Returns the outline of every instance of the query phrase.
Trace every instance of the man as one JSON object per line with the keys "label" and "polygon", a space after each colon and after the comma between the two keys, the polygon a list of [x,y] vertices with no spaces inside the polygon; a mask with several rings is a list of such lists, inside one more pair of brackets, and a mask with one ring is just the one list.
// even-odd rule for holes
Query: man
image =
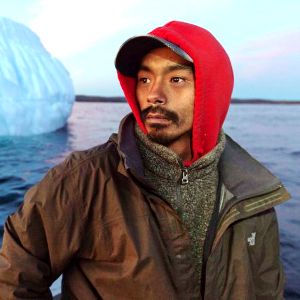
{"label": "man", "polygon": [[289,195],[278,179],[269,172],[223,132],[222,127],[230,101],[233,83],[233,76],[230,61],[222,46],[209,32],[195,25],[174,21],[152,31],[149,35],[136,37],[125,42],[117,54],[116,63],[120,82],[133,113],[122,119],[118,135],[113,135],[105,144],[86,151],[74,153],[63,163],[51,170],[42,181],[27,193],[23,206],[7,220],[0,260],[0,299],[51,299],[49,286],[63,272],[62,299],[283,299],[283,273],[279,258],[278,228],[274,206],[288,199]]}

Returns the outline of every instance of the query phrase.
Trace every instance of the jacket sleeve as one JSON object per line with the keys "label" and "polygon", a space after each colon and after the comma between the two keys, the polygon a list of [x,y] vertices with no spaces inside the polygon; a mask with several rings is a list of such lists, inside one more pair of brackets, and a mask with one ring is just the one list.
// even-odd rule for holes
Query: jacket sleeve
{"label": "jacket sleeve", "polygon": [[52,299],[51,293],[49,288],[54,280],[61,274],[68,263],[76,254],[79,248],[81,234],[80,207],[74,207],[73,201],[76,196],[75,190],[70,187],[69,179],[55,178],[50,170],[48,175],[37,185],[33,187],[27,192],[24,202],[16,212],[8,218],[5,224],[2,248],[0,252],[0,300],[15,299]]}
{"label": "jacket sleeve", "polygon": [[260,224],[256,224],[264,231],[260,240],[260,244],[257,248],[259,252],[256,254],[255,263],[257,270],[255,273],[257,275],[254,277],[256,297],[257,300],[275,300],[283,299],[284,287],[284,277],[283,268],[280,259],[280,246],[278,224],[275,210],[272,208],[260,218]]}

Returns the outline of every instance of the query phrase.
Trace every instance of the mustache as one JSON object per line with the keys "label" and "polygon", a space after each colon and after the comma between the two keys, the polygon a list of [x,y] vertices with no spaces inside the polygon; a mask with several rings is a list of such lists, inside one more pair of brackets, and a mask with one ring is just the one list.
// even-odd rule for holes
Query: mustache
{"label": "mustache", "polygon": [[161,115],[165,118],[177,124],[179,123],[179,117],[177,113],[173,111],[165,109],[165,108],[158,106],[151,106],[147,108],[143,110],[142,109],[141,115],[143,122],[146,119],[148,114],[151,113],[157,113]]}

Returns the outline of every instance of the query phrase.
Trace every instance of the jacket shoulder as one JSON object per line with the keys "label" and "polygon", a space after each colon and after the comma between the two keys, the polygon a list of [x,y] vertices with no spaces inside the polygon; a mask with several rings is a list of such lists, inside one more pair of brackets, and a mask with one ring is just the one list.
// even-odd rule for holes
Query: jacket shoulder
{"label": "jacket shoulder", "polygon": [[73,175],[77,173],[86,173],[93,170],[101,168],[107,168],[108,166],[111,168],[117,168],[120,157],[119,157],[116,144],[109,140],[105,143],[85,150],[71,152],[61,163],[50,169],[46,176],[52,178],[52,180],[59,180]]}
{"label": "jacket shoulder", "polygon": [[104,186],[108,178],[117,173],[117,169],[120,158],[115,144],[109,140],[105,143],[83,151],[76,151],[70,154],[65,160],[48,171],[41,181],[29,189],[26,193],[24,202],[26,206],[33,206],[37,205],[48,211],[54,211],[59,212],[68,210],[70,212],[78,211],[85,212],[84,207],[88,206],[87,193]]}

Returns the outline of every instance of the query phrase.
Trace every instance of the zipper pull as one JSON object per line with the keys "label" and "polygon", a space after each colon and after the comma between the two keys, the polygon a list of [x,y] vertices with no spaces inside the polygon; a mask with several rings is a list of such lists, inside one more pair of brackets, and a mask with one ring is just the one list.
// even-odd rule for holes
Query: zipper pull
{"label": "zipper pull", "polygon": [[183,185],[188,184],[189,180],[188,182],[188,171],[187,169],[183,169],[182,171],[182,175],[181,182]]}

